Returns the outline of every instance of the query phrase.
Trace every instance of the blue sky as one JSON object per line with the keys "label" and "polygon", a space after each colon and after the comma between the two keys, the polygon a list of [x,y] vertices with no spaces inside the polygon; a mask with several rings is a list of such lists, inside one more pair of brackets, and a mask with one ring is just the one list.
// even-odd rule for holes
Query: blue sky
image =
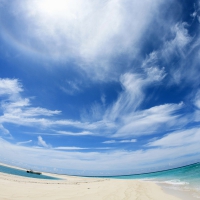
{"label": "blue sky", "polygon": [[200,59],[200,40],[199,36],[200,10],[200,1],[162,0],[146,0],[142,1],[130,0],[109,0],[105,1],[97,0],[33,0],[18,0],[11,2],[0,0],[0,161],[28,168],[31,167],[46,171],[62,173],[88,175],[103,175],[130,174],[158,170],[200,161],[199,143],[200,139],[200,91],[199,87]]}

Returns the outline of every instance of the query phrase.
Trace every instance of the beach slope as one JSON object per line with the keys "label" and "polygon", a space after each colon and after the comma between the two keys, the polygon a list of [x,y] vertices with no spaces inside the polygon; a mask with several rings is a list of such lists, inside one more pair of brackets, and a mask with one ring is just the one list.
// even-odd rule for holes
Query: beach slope
{"label": "beach slope", "polygon": [[46,200],[130,200],[181,200],[178,198],[165,193],[159,186],[152,182],[143,181],[135,180],[120,180],[110,179],[90,178],[86,178],[69,176],[57,175],[58,178],[62,178],[64,180],[44,180],[27,178],[8,174],[0,173],[0,199],[5,200],[28,200],[26,199],[33,200],[37,199]]}

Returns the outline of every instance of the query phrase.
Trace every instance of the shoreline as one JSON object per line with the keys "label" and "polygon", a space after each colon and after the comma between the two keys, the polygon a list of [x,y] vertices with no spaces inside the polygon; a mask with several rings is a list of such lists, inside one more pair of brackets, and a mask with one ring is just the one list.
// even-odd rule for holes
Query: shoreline
{"label": "shoreline", "polygon": [[167,193],[177,197],[183,200],[196,200],[200,198],[195,198],[194,195],[196,194],[191,191],[180,190],[176,190],[169,187],[162,183],[157,184],[163,189],[163,191]]}
{"label": "shoreline", "polygon": [[11,165],[0,162],[0,165],[12,168],[21,170],[25,170],[27,169],[23,168]]}
{"label": "shoreline", "polygon": [[[156,183],[153,181],[120,179],[100,178],[76,176],[56,174],[46,172],[42,172],[43,175],[59,178],[59,180],[38,179],[18,176],[19,175],[13,175],[0,172],[0,189],[1,193],[6,199],[11,200],[10,193],[7,188],[16,188],[12,192],[12,196],[17,196],[21,199],[24,200],[28,198],[31,199],[37,198],[34,196],[42,195],[45,190],[47,198],[41,198],[52,200],[56,198],[55,194],[59,192],[59,193],[63,194],[63,199],[72,199],[76,200],[81,199],[97,199],[94,194],[98,194],[99,199],[106,199],[106,194],[108,199],[129,199],[133,200],[138,198],[142,200],[142,199],[163,200],[186,200],[190,199],[193,200],[197,199],[192,197],[190,192],[181,191],[177,191],[169,188],[167,188],[165,184]],[[22,168],[9,165],[8,164],[0,163],[0,165],[22,170],[27,170]],[[80,191],[85,195],[83,196],[76,195],[76,191]],[[27,193],[26,190],[30,191],[30,188],[33,188],[33,191]],[[25,188],[25,191],[22,189],[20,194],[20,188]]]}
{"label": "shoreline", "polygon": [[[8,174],[4,173],[0,173],[0,195],[2,199],[13,200],[13,196],[17,200],[24,200],[28,199],[33,200],[35,199],[50,200],[60,199],[79,200],[93,199],[98,200],[106,199],[113,200],[122,200],[120,199],[128,200],[132,200],[136,199],[145,200],[149,199],[156,200],[180,200],[182,199],[167,193],[159,186],[155,183],[146,181],[136,180],[122,180],[103,178],[94,178],[82,177],[63,175],[59,175],[55,174],[54,177],[60,178],[63,180],[55,180],[35,179]],[[50,175],[46,173],[44,174]]]}

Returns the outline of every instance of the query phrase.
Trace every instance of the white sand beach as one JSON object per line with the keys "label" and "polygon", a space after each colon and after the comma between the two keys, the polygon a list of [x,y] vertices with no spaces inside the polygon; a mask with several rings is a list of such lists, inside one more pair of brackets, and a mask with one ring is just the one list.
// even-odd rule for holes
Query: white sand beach
{"label": "white sand beach", "polygon": [[[60,175],[55,175],[56,177],[64,179],[62,180],[45,180],[29,178],[6,174],[4,173],[0,173],[0,199],[3,200],[28,200],[26,199],[33,200],[37,199],[46,200],[130,200],[180,200],[180,199],[171,195],[167,194],[163,191],[161,187],[152,182],[143,181],[137,180],[121,180],[109,179],[89,178],[79,177]],[[47,175],[53,175],[51,174],[44,174]]]}

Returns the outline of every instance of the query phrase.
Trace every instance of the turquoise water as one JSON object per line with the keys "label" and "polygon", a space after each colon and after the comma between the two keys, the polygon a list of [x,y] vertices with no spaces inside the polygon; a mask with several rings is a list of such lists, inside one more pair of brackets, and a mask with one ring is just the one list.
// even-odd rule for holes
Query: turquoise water
{"label": "turquoise water", "polygon": [[1,165],[0,166],[0,172],[11,174],[25,177],[34,178],[41,179],[45,179],[58,180],[58,178],[50,177],[52,176],[40,175],[32,174],[28,173],[24,170],[16,169],[14,168]]}
{"label": "turquoise water", "polygon": [[133,175],[121,176],[117,176],[114,178],[123,179],[160,179],[158,180],[163,179],[168,180],[175,179],[179,180],[181,182],[186,182],[194,184],[196,184],[200,183],[200,163],[196,163],[194,164],[178,168],[168,170],[157,172],[143,174]]}
{"label": "turquoise water", "polygon": [[170,189],[182,191],[183,190],[187,192],[192,192],[193,196],[199,199],[200,199],[200,163],[196,163],[194,164],[174,169],[157,172],[144,174],[135,175],[121,176],[116,176],[111,178],[122,179],[135,179],[150,180],[160,184],[165,187]]}

